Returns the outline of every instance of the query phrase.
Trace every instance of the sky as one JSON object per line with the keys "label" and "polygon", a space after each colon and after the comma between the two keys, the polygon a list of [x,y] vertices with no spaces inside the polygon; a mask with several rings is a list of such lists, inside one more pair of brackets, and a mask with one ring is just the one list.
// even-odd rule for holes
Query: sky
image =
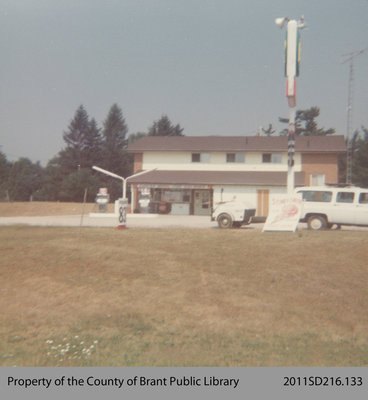
{"label": "sky", "polygon": [[[62,137],[79,106],[83,105],[90,116],[101,126],[114,102],[120,105],[130,133],[144,132],[163,115],[167,115],[173,124],[180,124],[187,136],[218,135],[227,136],[254,135],[262,125],[266,129],[271,122],[278,133],[284,127],[277,119],[290,115],[285,93],[286,81],[284,75],[284,46],[285,30],[275,26],[274,18],[287,16],[297,20],[304,14],[307,27],[301,31],[302,51],[300,75],[297,79],[297,110],[318,106],[322,112],[317,120],[320,127],[336,129],[336,133],[346,135],[349,74],[349,62],[341,63],[349,57],[342,55],[368,48],[368,0],[53,0],[0,0],[0,150],[11,160],[27,157],[44,165],[65,146]],[[353,130],[368,125],[368,50],[354,59]]]}

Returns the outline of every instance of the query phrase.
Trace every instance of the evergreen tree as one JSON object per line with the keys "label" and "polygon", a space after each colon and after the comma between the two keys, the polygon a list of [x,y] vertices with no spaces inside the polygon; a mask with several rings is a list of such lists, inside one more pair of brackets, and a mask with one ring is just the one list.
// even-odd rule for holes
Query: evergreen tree
{"label": "evergreen tree", "polygon": [[103,168],[122,176],[126,175],[125,165],[124,161],[127,142],[126,137],[128,130],[122,111],[118,105],[114,104],[110,109],[107,117],[103,125],[103,137],[102,150]]}
{"label": "evergreen tree", "polygon": [[362,127],[363,132],[363,136],[360,135],[356,143],[356,147],[353,152],[352,179],[355,185],[363,187],[368,187],[368,128]]}
{"label": "evergreen tree", "polygon": [[[100,165],[102,161],[102,137],[100,131],[94,118],[90,120],[88,114],[82,104],[76,111],[74,117],[69,124],[68,129],[62,136],[67,146],[57,154],[59,155],[50,161],[45,170],[45,184],[40,194],[41,197],[48,200],[62,199],[67,201],[71,201],[78,195],[71,192],[73,188],[78,192],[83,191],[84,187],[77,188],[77,184],[85,185],[81,177],[86,175],[72,175],[84,169],[90,169],[94,165]],[[69,184],[72,180],[73,184]],[[72,177],[68,178],[70,174]]]}
{"label": "evergreen tree", "polygon": [[[317,107],[311,107],[310,109],[304,110],[297,110],[295,118],[295,135],[312,136],[322,136],[329,135],[335,133],[335,129],[331,128],[330,129],[318,128],[318,124],[315,120],[320,114],[320,109]],[[283,123],[289,123],[289,119],[285,118],[279,118],[279,121]],[[288,129],[286,128],[280,132],[280,135],[288,135]]]}
{"label": "evergreen tree", "polygon": [[70,173],[75,171],[79,168],[87,167],[86,162],[86,138],[88,137],[90,128],[90,123],[88,115],[82,104],[75,113],[73,120],[69,123],[68,131],[63,133],[63,138],[66,144],[66,148],[59,152],[59,157],[60,165],[64,172],[65,173]]}
{"label": "evergreen tree", "polygon": [[[128,143],[127,137],[128,128],[121,109],[117,104],[113,104],[110,109],[107,117],[103,124],[102,137],[102,168],[117,174],[123,177],[127,177],[132,174],[133,168],[133,156],[125,151]],[[104,175],[102,179],[110,194],[110,199],[113,200],[122,197],[122,184],[117,180]]]}
{"label": "evergreen tree", "polygon": [[85,137],[84,150],[85,167],[90,168],[94,165],[99,165],[102,160],[102,137],[100,131],[94,118],[93,117],[89,123],[89,128]]}
{"label": "evergreen tree", "polygon": [[65,148],[59,152],[59,157],[60,166],[65,174],[73,172],[81,168],[91,168],[92,166],[101,162],[102,152],[102,138],[95,119],[89,120],[89,117],[82,104],[77,110],[72,121],[69,123],[68,131],[63,133],[63,138],[66,144]]}
{"label": "evergreen tree", "polygon": [[183,132],[184,129],[179,126],[181,125],[178,124],[174,126],[166,115],[163,115],[159,120],[154,122],[153,125],[149,128],[148,135],[151,136],[184,136],[182,132]]}

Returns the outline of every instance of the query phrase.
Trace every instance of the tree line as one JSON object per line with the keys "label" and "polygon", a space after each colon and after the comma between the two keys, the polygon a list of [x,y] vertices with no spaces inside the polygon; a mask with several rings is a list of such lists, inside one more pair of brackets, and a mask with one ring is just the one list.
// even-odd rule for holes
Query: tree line
{"label": "tree line", "polygon": [[121,182],[92,170],[92,166],[96,165],[124,177],[131,175],[133,171],[133,155],[126,152],[128,144],[146,135],[163,136],[183,135],[183,128],[178,124],[174,126],[165,114],[159,120],[154,122],[147,132],[139,132],[128,136],[128,127],[121,109],[117,104],[113,104],[100,128],[95,119],[89,116],[84,106],[80,105],[76,111],[66,131],[63,132],[64,147],[47,163],[46,167],[42,167],[39,162],[34,163],[27,158],[23,157],[14,162],[8,161],[4,153],[0,152],[0,201],[81,201],[87,188],[87,201],[94,201],[97,192],[100,187],[107,187],[112,200],[122,196],[122,187]]}
{"label": "tree line", "polygon": [[[98,188],[107,186],[111,200],[121,197],[122,186],[121,182],[92,170],[92,166],[96,165],[124,177],[130,176],[133,172],[133,155],[127,152],[127,145],[144,136],[183,136],[184,129],[178,124],[174,125],[165,114],[150,126],[146,132],[139,132],[128,135],[128,127],[121,109],[117,104],[113,104],[100,128],[95,119],[90,117],[83,105],[79,106],[66,131],[63,132],[64,147],[47,163],[46,167],[42,167],[39,162],[35,163],[28,159],[23,157],[14,162],[8,161],[5,154],[0,151],[0,201],[81,201],[87,188],[87,201],[94,201]],[[353,157],[353,183],[358,186],[368,187],[368,129],[362,126],[361,131],[356,131],[351,140],[351,145]],[[296,135],[312,136],[319,135],[329,135],[336,132],[333,128],[326,129],[318,127],[316,120],[320,112],[319,107],[312,107],[306,110],[298,110],[296,114]],[[339,162],[340,172],[340,183],[345,182],[346,164],[346,157],[342,156]],[[263,135],[270,136],[276,133],[271,123],[268,128],[263,130]],[[287,135],[287,127],[279,132],[279,135]],[[280,122],[287,124],[287,118],[280,118]]]}

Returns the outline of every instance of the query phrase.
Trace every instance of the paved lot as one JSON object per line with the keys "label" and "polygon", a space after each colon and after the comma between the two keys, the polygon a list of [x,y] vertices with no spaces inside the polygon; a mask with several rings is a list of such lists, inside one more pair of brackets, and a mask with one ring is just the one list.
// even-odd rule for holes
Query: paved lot
{"label": "paved lot", "polygon": [[[77,227],[81,226],[90,227],[117,227],[119,223],[117,215],[109,214],[91,214],[89,215],[52,216],[34,217],[0,217],[0,226],[20,225],[39,226],[52,226]],[[177,227],[207,229],[211,228],[218,229],[217,223],[210,220],[209,216],[182,216],[168,215],[146,214],[128,214],[126,227],[131,228],[162,228]],[[242,227],[242,229],[261,230],[264,224],[252,224],[247,226]],[[364,227],[342,227],[342,230],[355,230],[368,232],[368,228]],[[306,229],[306,224],[299,224],[298,229]]]}

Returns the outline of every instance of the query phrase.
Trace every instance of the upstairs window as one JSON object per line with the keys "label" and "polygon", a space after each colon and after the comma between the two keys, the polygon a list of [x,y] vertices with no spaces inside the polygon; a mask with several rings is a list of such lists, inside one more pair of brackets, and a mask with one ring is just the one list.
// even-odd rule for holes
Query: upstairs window
{"label": "upstairs window", "polygon": [[244,163],[245,161],[245,154],[243,153],[227,153],[226,156],[226,162],[229,163]]}
{"label": "upstairs window", "polygon": [[282,154],[280,153],[263,153],[262,156],[262,163],[281,163],[282,159]]}
{"label": "upstairs window", "polygon": [[210,153],[192,153],[192,162],[197,163],[209,163],[210,161]]}
{"label": "upstairs window", "polygon": [[192,162],[200,162],[200,153],[192,153]]}

